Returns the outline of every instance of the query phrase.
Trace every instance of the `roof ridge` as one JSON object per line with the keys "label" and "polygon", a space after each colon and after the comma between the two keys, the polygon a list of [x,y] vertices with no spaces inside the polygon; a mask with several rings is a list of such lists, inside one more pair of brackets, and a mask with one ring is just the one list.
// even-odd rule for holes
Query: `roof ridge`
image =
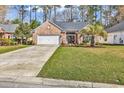
{"label": "roof ridge", "polygon": [[[123,30],[124,30],[123,26],[122,26],[124,23],[124,21],[119,22],[121,23],[116,24],[111,27],[106,29],[107,32],[116,32],[120,30],[120,31]],[[115,28],[116,28],[116,29],[115,30]]]}
{"label": "roof ridge", "polygon": [[60,29],[63,30],[62,28],[55,23],[49,20],[47,21],[51,23]]}

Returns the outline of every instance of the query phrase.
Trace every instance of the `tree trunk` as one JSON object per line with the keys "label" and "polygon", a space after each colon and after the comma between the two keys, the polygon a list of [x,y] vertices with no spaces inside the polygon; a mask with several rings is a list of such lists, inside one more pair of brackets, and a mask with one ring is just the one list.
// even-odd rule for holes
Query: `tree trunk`
{"label": "tree trunk", "polygon": [[35,5],[35,22],[37,19],[37,9]]}
{"label": "tree trunk", "polygon": [[21,45],[25,42],[23,41],[24,39],[22,36],[21,39]]}
{"label": "tree trunk", "polygon": [[71,15],[70,21],[72,22],[73,20],[72,16],[73,18],[72,11],[72,6],[70,7]]}
{"label": "tree trunk", "polygon": [[56,21],[56,6],[54,6],[54,21]]}
{"label": "tree trunk", "polygon": [[97,20],[97,11],[95,11],[95,20],[94,20],[96,24]]}
{"label": "tree trunk", "polygon": [[44,13],[44,23],[47,19],[47,11],[45,6],[43,11]]}
{"label": "tree trunk", "polygon": [[44,22],[47,20],[47,14],[45,13],[44,17],[45,15],[44,19],[45,17]]}
{"label": "tree trunk", "polygon": [[21,14],[21,18],[23,24],[24,18],[24,5],[22,5],[21,8],[22,13]]}
{"label": "tree trunk", "polygon": [[51,21],[51,8],[49,11],[49,18]]}
{"label": "tree trunk", "polygon": [[91,37],[91,47],[94,47],[95,43],[95,39],[94,41],[95,37],[93,34]]}
{"label": "tree trunk", "polygon": [[30,24],[32,20],[32,13],[31,15],[32,11],[31,6],[30,4]]}
{"label": "tree trunk", "polygon": [[83,9],[81,10],[82,22],[84,22],[84,13]]}
{"label": "tree trunk", "polygon": [[28,38],[25,39],[25,43],[27,46],[28,42]]}
{"label": "tree trunk", "polygon": [[22,46],[23,40],[21,37],[21,42],[20,42]]}
{"label": "tree trunk", "polygon": [[102,15],[103,11],[102,6],[100,6],[100,22],[102,25]]}

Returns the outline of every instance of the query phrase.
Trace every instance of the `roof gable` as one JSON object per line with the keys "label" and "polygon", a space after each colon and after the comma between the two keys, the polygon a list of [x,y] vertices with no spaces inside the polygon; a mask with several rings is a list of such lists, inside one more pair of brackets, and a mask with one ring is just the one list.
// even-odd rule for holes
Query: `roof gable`
{"label": "roof gable", "polygon": [[49,20],[48,20],[41,25],[33,30],[33,32],[34,32],[42,26],[43,26],[44,23],[48,22],[56,27],[62,31],[66,31],[67,32],[71,31],[72,32],[79,31],[88,25],[83,22],[69,22],[55,21],[53,22]]}
{"label": "roof gable", "polygon": [[18,24],[0,24],[0,27],[4,29],[6,33],[7,32],[15,32],[16,28],[17,28]]}
{"label": "roof gable", "polygon": [[45,22],[41,25],[36,28],[37,29],[32,30],[34,33],[34,30],[36,34],[41,35],[49,35],[50,34],[55,35],[59,35],[61,33],[62,29],[60,27],[53,23],[47,20],[46,22]]}
{"label": "roof gable", "polygon": [[124,31],[124,21],[121,22],[105,30],[108,32],[108,33],[121,31]]}
{"label": "roof gable", "polygon": [[33,30],[31,31],[34,32],[40,28],[45,24],[48,22],[62,31],[63,29],[54,23],[49,20],[46,21],[42,24]]}
{"label": "roof gable", "polygon": [[60,26],[53,22],[48,20],[48,22],[56,27],[61,30],[63,30]]}

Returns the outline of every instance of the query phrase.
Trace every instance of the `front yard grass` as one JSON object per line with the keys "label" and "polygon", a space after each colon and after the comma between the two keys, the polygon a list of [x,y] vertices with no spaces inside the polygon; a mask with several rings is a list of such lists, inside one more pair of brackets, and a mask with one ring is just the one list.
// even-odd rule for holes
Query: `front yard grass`
{"label": "front yard grass", "polygon": [[91,81],[92,82],[113,83],[118,84],[124,84],[124,46],[105,46],[105,48],[92,48],[74,47],[62,47],[58,48],[56,52],[54,54],[48,61],[44,66],[42,70],[39,72],[38,77],[51,78],[70,80]]}
{"label": "front yard grass", "polygon": [[8,52],[13,51],[18,49],[27,47],[29,45],[17,45],[13,46],[0,46],[0,54]]}

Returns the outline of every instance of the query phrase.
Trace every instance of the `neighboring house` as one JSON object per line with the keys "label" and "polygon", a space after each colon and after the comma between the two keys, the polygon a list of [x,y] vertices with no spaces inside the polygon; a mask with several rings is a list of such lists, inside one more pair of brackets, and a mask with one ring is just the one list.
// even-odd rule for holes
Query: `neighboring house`
{"label": "neighboring house", "polygon": [[80,36],[79,31],[85,27],[87,25],[82,22],[60,22],[62,21],[58,22],[60,21],[56,22],[52,22],[48,20],[45,22],[40,26],[36,28],[33,34],[33,42],[36,44],[78,44],[82,43],[83,39],[83,38],[84,37]]}
{"label": "neighboring house", "polygon": [[106,30],[108,32],[107,43],[112,44],[124,44],[124,21],[121,22],[113,26]]}
{"label": "neighboring house", "polygon": [[14,33],[18,25],[19,24],[0,24],[0,33],[2,33],[2,34],[1,38],[5,38],[10,39],[15,38],[15,37]]}

